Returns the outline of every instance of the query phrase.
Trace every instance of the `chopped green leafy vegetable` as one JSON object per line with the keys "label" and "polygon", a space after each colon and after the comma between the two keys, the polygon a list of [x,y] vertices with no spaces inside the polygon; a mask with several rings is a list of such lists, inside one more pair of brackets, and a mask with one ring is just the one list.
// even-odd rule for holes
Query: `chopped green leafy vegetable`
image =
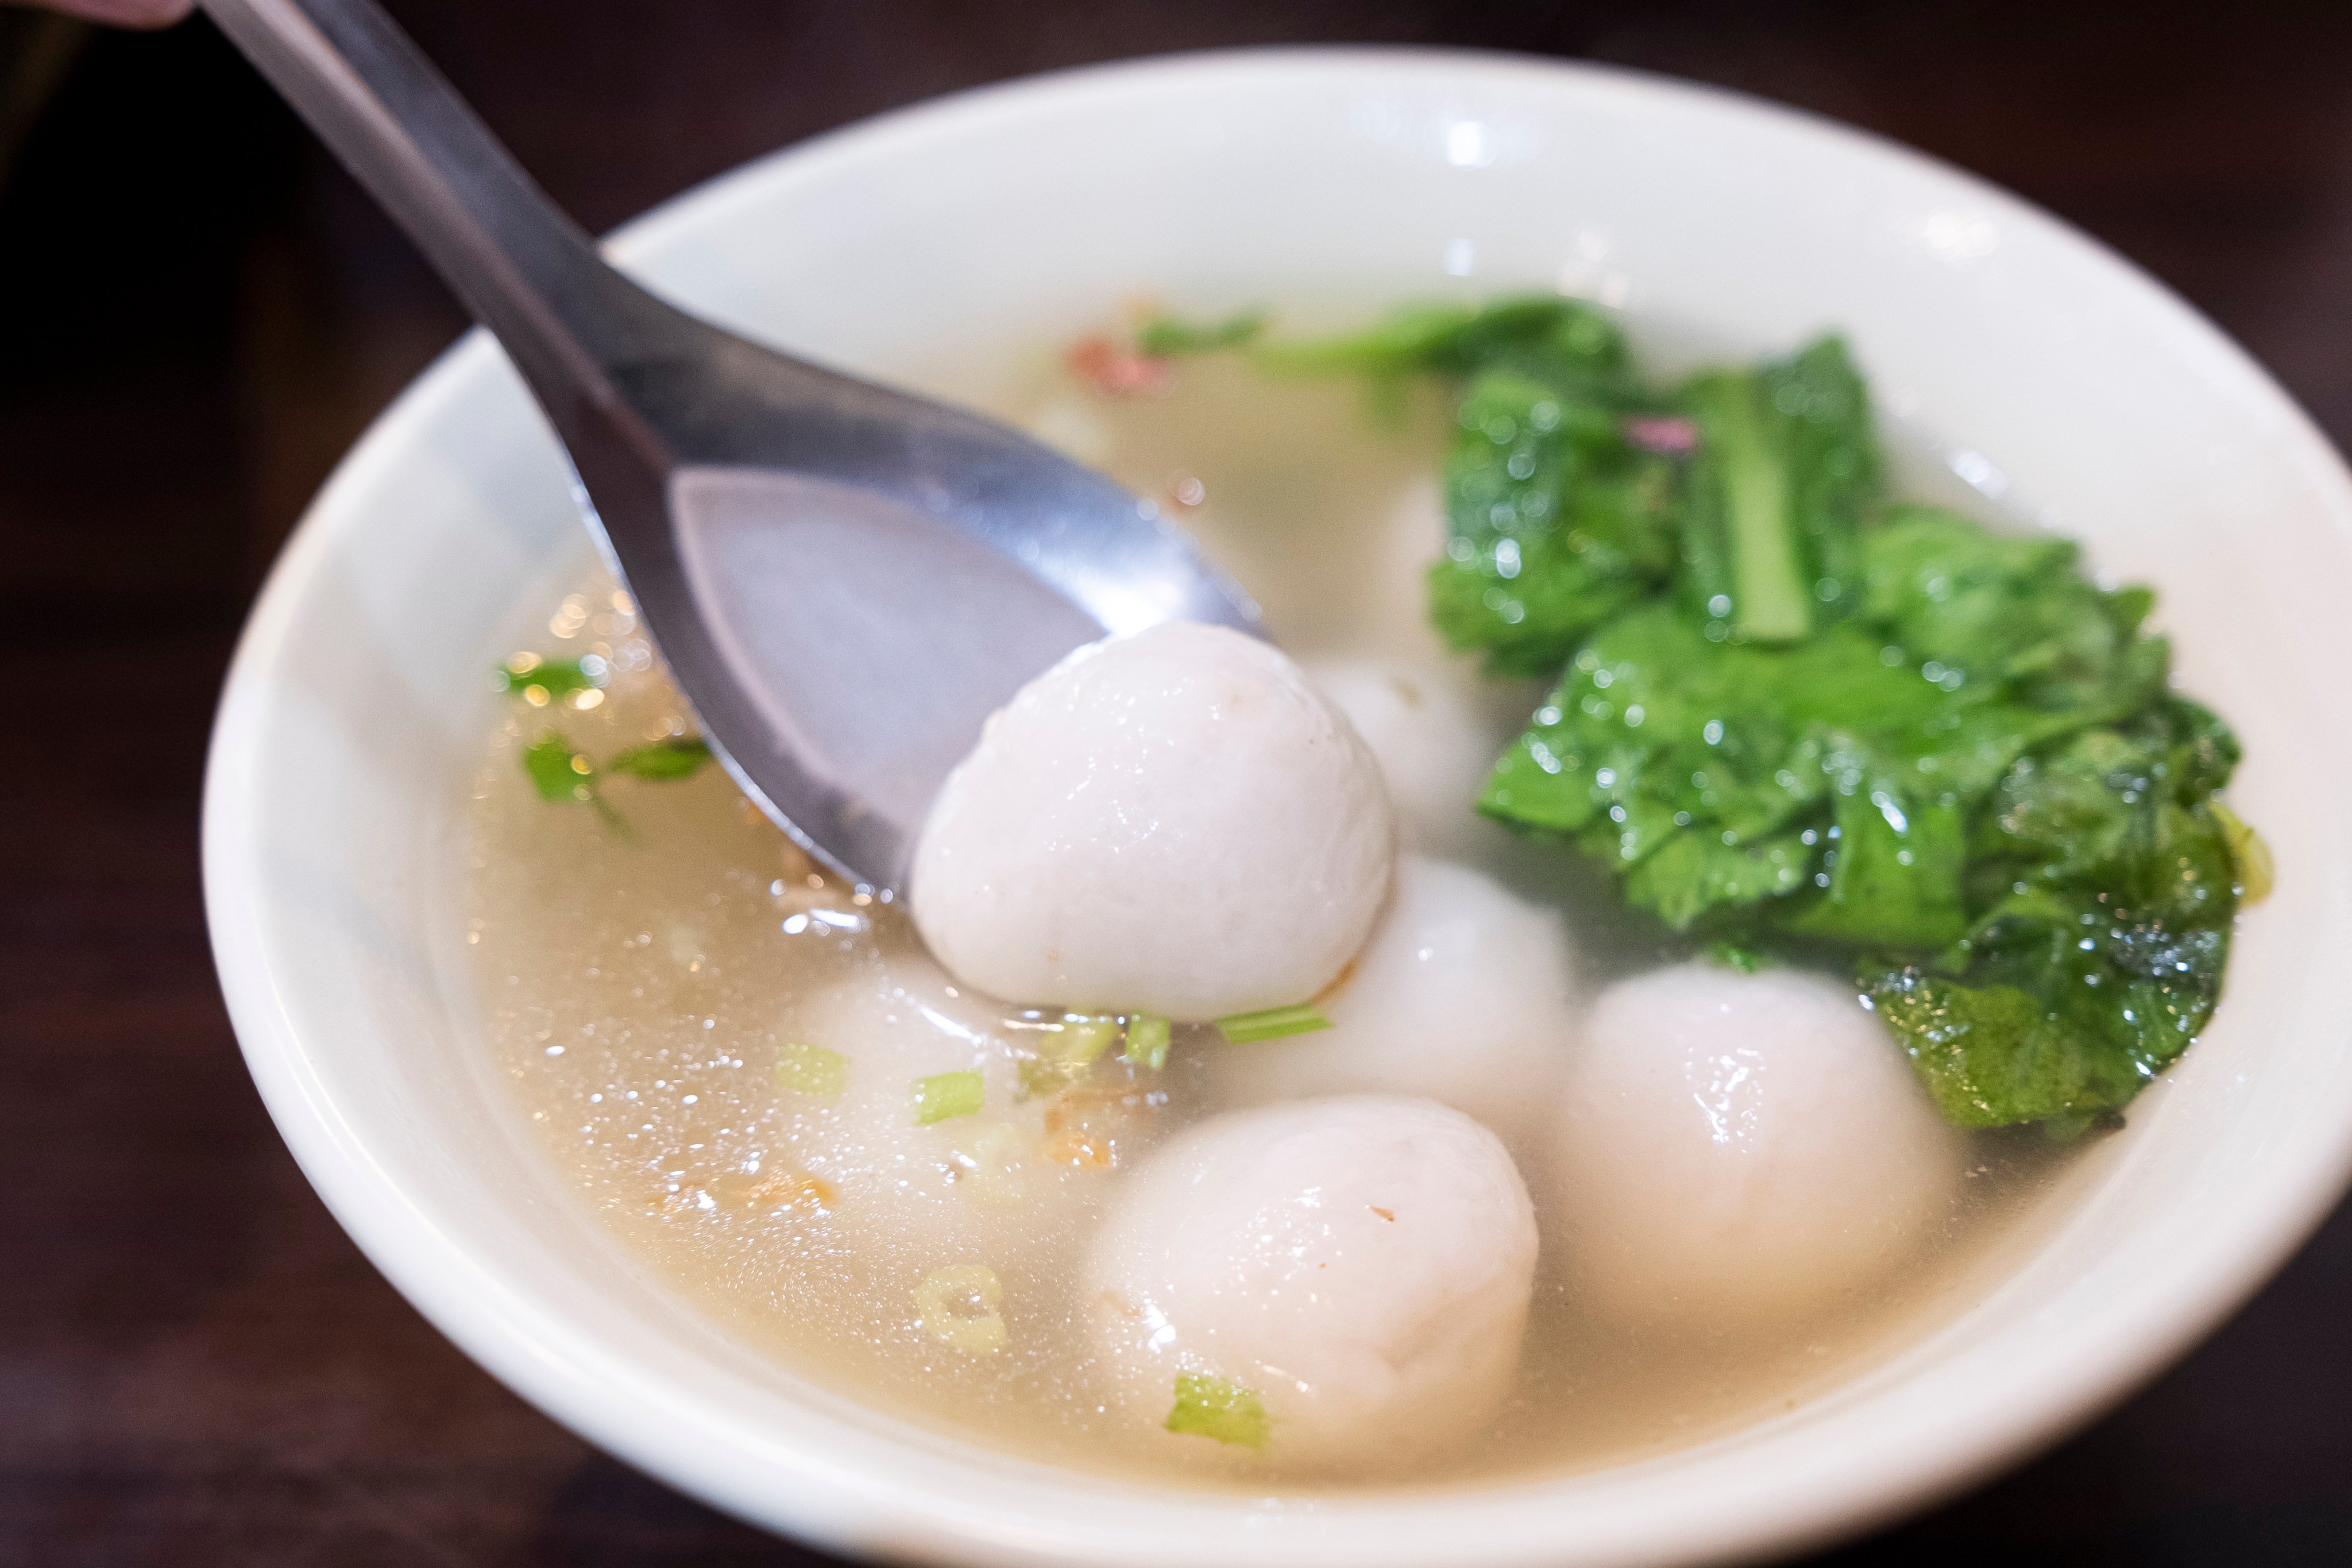
{"label": "chopped green leafy vegetable", "polygon": [[2097,714],[2053,716],[2000,701],[1998,690],[1951,691],[1923,677],[1863,629],[1837,625],[1790,647],[1763,647],[1715,636],[1670,601],[1659,598],[1611,621],[1588,638],[1529,729],[1496,764],[1479,807],[1504,822],[1566,835],[1627,875],[1627,896],[1680,930],[1736,914],[1739,927],[1767,926],[1832,939],[1939,945],[1963,934],[1961,816],[2021,752]]}
{"label": "chopped green leafy vegetable", "polygon": [[1259,336],[1266,321],[1263,312],[1248,311],[1212,322],[1192,322],[1167,316],[1156,316],[1144,322],[1135,333],[1136,353],[1153,358],[1204,353],[1245,347]]}
{"label": "chopped green leafy vegetable", "polygon": [[1366,331],[1307,343],[1270,345],[1259,351],[1259,362],[1270,368],[1290,372],[1346,373],[1388,377],[1413,374],[1465,375],[1492,369],[1513,369],[1559,386],[1590,385],[1637,391],[1622,335],[1609,316],[1591,305],[1552,295],[1527,295],[1475,306],[1444,304],[1409,309]]}
{"label": "chopped green leafy vegetable", "polygon": [[983,1107],[983,1079],[979,1070],[961,1070],[929,1076],[913,1081],[913,1113],[916,1125],[929,1125],[950,1119],[977,1114]]}
{"label": "chopped green leafy vegetable", "polygon": [[1691,558],[1701,586],[1720,586],[1707,600],[1723,607],[1737,636],[1759,642],[1790,642],[1802,637],[1811,626],[1811,596],[1792,521],[1789,468],[1766,431],[1772,411],[1756,377],[1727,372],[1696,382],[1688,393],[1700,430],[1701,478],[1694,487]]}
{"label": "chopped green leafy vegetable", "polygon": [[[1515,828],[1566,837],[1620,876],[1628,901],[1746,966],[1780,949],[1842,955],[1950,1120],[1975,1127],[2037,1121],[2061,1137],[2103,1123],[2195,1038],[2218,998],[2234,910],[2270,887],[2269,851],[2218,799],[2239,750],[2217,716],[2168,692],[2169,646],[2144,629],[2154,598],[2145,588],[2101,589],[2063,539],[1998,533],[1948,510],[1890,503],[1866,385],[1841,340],[1828,336],[1754,367],[1710,370],[1662,395],[1641,386],[1613,324],[1576,301],[1534,298],[1412,310],[1350,339],[1258,351],[1274,366],[1452,378],[1459,397],[1445,462],[1448,544],[1430,575],[1431,621],[1455,648],[1481,651],[1498,673],[1558,675],[1557,685],[1491,773],[1477,808]],[[1255,1017],[1221,1022],[1229,1039],[1276,1037]]]}
{"label": "chopped green leafy vegetable", "polygon": [[521,752],[522,766],[541,797],[545,801],[589,803],[593,799],[596,770],[591,758],[573,750],[569,742],[560,734],[550,731]]}
{"label": "chopped green leafy vegetable", "polygon": [[1223,1017],[1215,1024],[1227,1041],[1234,1044],[1250,1044],[1330,1028],[1330,1021],[1311,1005],[1297,1005]]}
{"label": "chopped green leafy vegetable", "polygon": [[2047,712],[2085,711],[2118,718],[2154,699],[2168,669],[2168,645],[2139,631],[2154,600],[2146,589],[2103,592],[2081,574],[2074,544],[2049,537],[2000,535],[1950,511],[1903,505],[1861,536],[1864,618],[1919,667],[1925,678],[1949,690],[1993,688],[2011,700]]}
{"label": "chopped green leafy vegetable", "polygon": [[1496,371],[1473,382],[1461,405],[1445,476],[1449,536],[1444,554],[1429,572],[1432,620],[1452,647],[1486,652],[1490,667],[1502,674],[1542,674],[1557,668],[1582,632],[1643,596],[1664,580],[1674,556],[1669,514],[1675,485],[1673,460],[1628,443],[1613,405],[1514,371]]}
{"label": "chopped green leafy vegetable", "polygon": [[2118,1109],[2190,1044],[2214,1007],[2239,895],[2228,828],[2205,790],[2207,762],[2198,755],[2207,714],[2184,715],[2168,704],[2123,728],[2087,730],[2048,755],[2020,758],[2000,783],[1975,826],[1971,868],[1978,910],[1969,935],[1929,962],[1864,963],[1864,994],[1898,1035],[1948,1117],[1966,1126],[2091,1115]]}
{"label": "chopped green leafy vegetable", "polygon": [[1130,1016],[1127,1021],[1123,1058],[1135,1065],[1156,1070],[1165,1067],[1171,1045],[1171,1025],[1167,1016],[1139,1012]]}
{"label": "chopped green leafy vegetable", "polygon": [[782,1089],[825,1101],[838,1100],[845,1087],[849,1059],[841,1053],[805,1042],[787,1042],[780,1047],[774,1069],[775,1082]]}
{"label": "chopped green leafy vegetable", "polygon": [[646,745],[627,749],[614,755],[606,765],[608,772],[655,781],[667,782],[688,778],[712,758],[709,744],[698,737],[671,737]]}
{"label": "chopped green leafy vegetable", "polygon": [[1728,942],[1717,942],[1709,944],[1706,950],[1707,958],[1718,965],[1741,974],[1754,974],[1770,966],[1770,962],[1766,955],[1757,950]]}
{"label": "chopped green leafy vegetable", "polygon": [[599,772],[590,756],[575,751],[561,733],[550,730],[520,752],[525,773],[542,800],[589,805],[611,832],[625,839],[631,836],[627,823],[605,800],[598,786]]}
{"label": "chopped green leafy vegetable", "polygon": [[1711,372],[1695,378],[1679,396],[1699,430],[1683,539],[1687,596],[1701,612],[1743,639],[1772,644],[1802,638],[1815,624],[1851,613],[1859,574],[1859,528],[1876,494],[1883,469],[1865,390],[1841,341],[1832,336],[1756,370]]}
{"label": "chopped green leafy vegetable", "polygon": [[709,746],[698,738],[674,737],[647,745],[623,750],[601,769],[588,754],[576,751],[561,733],[550,730],[521,752],[523,768],[542,800],[592,805],[607,826],[625,838],[631,834],[625,819],[605,800],[598,785],[604,777],[614,773],[657,783],[688,778],[710,759]]}
{"label": "chopped green leafy vegetable", "polygon": [[1262,1450],[1272,1426],[1258,1393],[1220,1377],[1181,1372],[1175,1376],[1175,1401],[1166,1422],[1166,1429],[1174,1433],[1203,1436],[1223,1444]]}
{"label": "chopped green leafy vegetable", "polygon": [[603,658],[592,655],[580,658],[548,659],[529,652],[513,655],[494,672],[493,682],[498,690],[521,696],[540,706],[579,690],[603,689],[609,676]]}

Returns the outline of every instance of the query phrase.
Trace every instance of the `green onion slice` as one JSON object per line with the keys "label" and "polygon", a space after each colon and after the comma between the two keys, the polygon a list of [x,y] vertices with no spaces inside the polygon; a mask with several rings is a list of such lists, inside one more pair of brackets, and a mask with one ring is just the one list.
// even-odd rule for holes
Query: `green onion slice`
{"label": "green onion slice", "polygon": [[983,1087],[982,1074],[976,1069],[939,1074],[917,1079],[913,1084],[913,1117],[916,1125],[929,1125],[948,1120],[976,1114],[983,1108]]}
{"label": "green onion slice", "polygon": [[773,1075],[778,1087],[829,1102],[839,1100],[845,1089],[849,1059],[840,1053],[805,1042],[789,1042],[781,1047]]}
{"label": "green onion slice", "polygon": [[1120,1031],[1116,1017],[1066,1013],[1060,1021],[1039,1028],[1036,1057],[1021,1063],[1020,1073],[1023,1089],[1028,1094],[1049,1093],[1076,1080],[1107,1051]]}
{"label": "green onion slice", "polygon": [[1271,1424],[1257,1393],[1220,1377],[1180,1372],[1175,1378],[1175,1401],[1165,1425],[1170,1432],[1204,1436],[1223,1444],[1263,1449]]}
{"label": "green onion slice", "polygon": [[1227,1016],[1216,1020],[1216,1026],[1230,1044],[1248,1044],[1331,1028],[1330,1021],[1312,1005],[1303,1004]]}
{"label": "green onion slice", "polygon": [[1171,1026],[1169,1018],[1154,1014],[1139,1013],[1129,1016],[1122,1056],[1129,1063],[1155,1070],[1164,1068],[1171,1046]]}

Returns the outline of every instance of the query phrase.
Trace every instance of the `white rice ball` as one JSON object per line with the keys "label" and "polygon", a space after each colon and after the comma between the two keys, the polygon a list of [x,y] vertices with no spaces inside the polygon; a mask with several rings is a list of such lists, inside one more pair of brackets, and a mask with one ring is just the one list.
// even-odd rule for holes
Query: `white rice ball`
{"label": "white rice ball", "polygon": [[[1129,1175],[1089,1257],[1087,1294],[1121,1418],[1141,1428],[1164,1428],[1179,1402],[1178,1375],[1211,1378],[1254,1396],[1265,1419],[1261,1454],[1289,1469],[1323,1472],[1388,1473],[1457,1448],[1494,1415],[1510,1387],[1530,1296],[1538,1238],[1530,1200],[1511,1159],[1493,1134],[1456,1111],[1423,1100],[1363,1095],[1231,1112],[1188,1130]],[[1170,1451],[1208,1460],[1220,1452],[1200,1435],[1171,1434]]]}
{"label": "white rice ball", "polygon": [[1175,622],[1081,649],[1025,688],[988,723],[979,744],[944,784],[917,843],[910,889],[914,919],[932,951],[955,975],[1000,996],[1089,1010],[1141,1010],[1194,1021],[1308,1001],[1335,977],[1371,928],[1389,884],[1395,828],[1376,763],[1347,721],[1276,648],[1229,628]]}
{"label": "white rice ball", "polygon": [[1883,1276],[1916,1252],[1950,1210],[1964,1157],[1963,1141],[1937,1114],[1893,1040],[1848,988],[1820,976],[1774,970],[1746,976],[1709,963],[1664,968],[1619,983],[1600,995],[1567,1070],[1567,1090],[1549,1166],[1553,1222],[1581,1288],[1603,1310],[1626,1318],[1677,1320],[1715,1328],[1817,1310]]}
{"label": "white rice ball", "polygon": [[1206,1051],[1213,1096],[1221,1103],[1249,1105],[1346,1090],[1424,1095],[1463,1111],[1515,1142],[1534,1134],[1552,1111],[1559,1072],[1579,1032],[1570,945],[1559,913],[1524,901],[1477,870],[1409,853],[1399,858],[1390,902],[1344,982],[1320,1004],[1331,1029],[1249,1045],[1216,1045]]}

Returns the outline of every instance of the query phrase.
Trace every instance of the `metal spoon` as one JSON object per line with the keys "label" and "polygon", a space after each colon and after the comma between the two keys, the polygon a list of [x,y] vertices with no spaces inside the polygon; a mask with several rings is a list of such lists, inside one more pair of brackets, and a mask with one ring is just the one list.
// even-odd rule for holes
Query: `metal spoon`
{"label": "metal spoon", "polygon": [[992,711],[1069,650],[1106,635],[1183,618],[1257,630],[1255,605],[1151,510],[1105,478],[982,417],[799,361],[718,329],[657,299],[607,265],[373,0],[202,0],[203,7],[394,217],[518,367],[570,454],[579,506],[717,754],[744,790],[794,838],[834,868],[880,888],[899,880],[929,800]]}

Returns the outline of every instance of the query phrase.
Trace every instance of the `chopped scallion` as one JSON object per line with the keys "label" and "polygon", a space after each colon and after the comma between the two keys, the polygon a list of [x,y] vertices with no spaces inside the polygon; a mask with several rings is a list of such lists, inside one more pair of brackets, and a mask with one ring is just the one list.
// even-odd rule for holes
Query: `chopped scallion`
{"label": "chopped scallion", "polygon": [[1258,1393],[1219,1377],[1181,1372],[1175,1377],[1175,1401],[1165,1425],[1170,1432],[1204,1436],[1223,1444],[1263,1449],[1271,1426]]}
{"label": "chopped scallion", "polygon": [[1116,1018],[1073,1015],[1066,1015],[1059,1036],[1055,1054],[1058,1058],[1082,1066],[1089,1065],[1102,1055],[1118,1036],[1119,1028]]}
{"label": "chopped scallion", "polygon": [[976,1114],[982,1109],[984,1092],[982,1074],[977,1070],[964,1070],[934,1075],[913,1081],[913,1110],[915,1125],[929,1125],[947,1120]]}
{"label": "chopped scallion", "polygon": [[1038,1029],[1037,1056],[1020,1064],[1023,1089],[1029,1094],[1049,1093],[1080,1078],[1118,1036],[1119,1026],[1115,1017],[1066,1013],[1061,1020]]}
{"label": "chopped scallion", "polygon": [[1164,1068],[1169,1054],[1171,1034],[1171,1021],[1165,1016],[1146,1013],[1129,1015],[1127,1024],[1123,1058],[1132,1064],[1155,1070]]}
{"label": "chopped scallion", "polygon": [[1255,1043],[1332,1027],[1329,1020],[1312,1005],[1303,1004],[1226,1016],[1216,1020],[1216,1026],[1228,1042],[1235,1044]]}
{"label": "chopped scallion", "polygon": [[842,1054],[822,1047],[802,1042],[787,1042],[780,1047],[773,1076],[779,1088],[827,1101],[838,1100],[845,1089],[849,1059]]}

